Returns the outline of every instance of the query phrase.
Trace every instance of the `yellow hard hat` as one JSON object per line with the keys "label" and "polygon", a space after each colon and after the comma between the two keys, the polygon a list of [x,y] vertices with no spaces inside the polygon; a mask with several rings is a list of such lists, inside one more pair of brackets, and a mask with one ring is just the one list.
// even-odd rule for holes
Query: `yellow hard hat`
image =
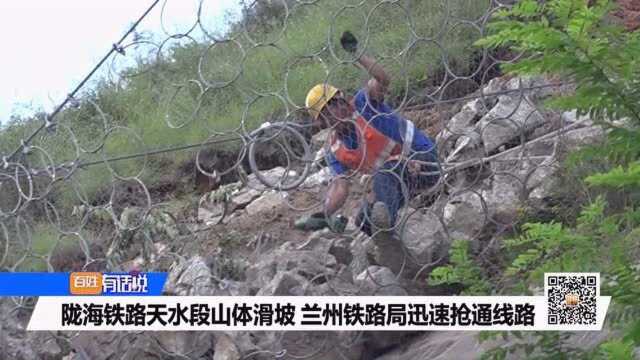
{"label": "yellow hard hat", "polygon": [[308,92],[305,104],[309,112],[314,119],[317,119],[320,113],[324,107],[329,101],[332,98],[339,92],[339,89],[331,85],[327,84],[317,84]]}

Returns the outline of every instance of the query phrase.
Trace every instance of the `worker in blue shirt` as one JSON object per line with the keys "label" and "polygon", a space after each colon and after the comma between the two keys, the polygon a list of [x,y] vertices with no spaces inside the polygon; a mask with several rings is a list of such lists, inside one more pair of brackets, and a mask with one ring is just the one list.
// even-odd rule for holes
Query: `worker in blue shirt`
{"label": "worker in blue shirt", "polygon": [[[371,235],[375,232],[392,232],[397,220],[398,212],[407,201],[436,184],[440,178],[440,173],[435,142],[415,126],[411,121],[400,116],[384,100],[390,81],[385,69],[369,56],[363,54],[357,58],[357,64],[368,71],[371,78],[353,97],[348,97],[340,90],[328,84],[318,84],[307,93],[306,106],[317,127],[331,129],[326,160],[334,176],[327,192],[324,204],[324,216],[330,218],[345,204],[349,191],[349,175],[357,172],[371,175],[373,193],[365,202],[356,219],[356,225],[366,234]],[[340,40],[344,49],[355,54],[357,49],[357,39],[349,32],[345,32]]]}

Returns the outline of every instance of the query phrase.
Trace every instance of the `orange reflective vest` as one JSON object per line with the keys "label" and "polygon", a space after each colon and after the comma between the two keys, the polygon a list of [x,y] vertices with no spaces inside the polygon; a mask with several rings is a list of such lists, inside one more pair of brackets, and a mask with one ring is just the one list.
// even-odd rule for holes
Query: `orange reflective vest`
{"label": "orange reflective vest", "polygon": [[411,139],[401,144],[388,137],[371,125],[358,113],[354,111],[354,117],[356,128],[358,146],[354,149],[350,149],[344,145],[334,131],[331,136],[331,149],[336,159],[351,169],[361,171],[365,173],[372,173],[383,165],[386,160],[398,159],[402,156],[406,156],[410,150],[413,137],[414,127],[413,123],[407,120],[405,139]]}

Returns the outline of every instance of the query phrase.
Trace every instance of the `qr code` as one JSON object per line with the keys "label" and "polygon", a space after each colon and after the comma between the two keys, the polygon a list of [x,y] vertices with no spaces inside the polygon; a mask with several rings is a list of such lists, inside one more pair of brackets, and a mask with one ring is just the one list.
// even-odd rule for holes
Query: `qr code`
{"label": "qr code", "polygon": [[545,288],[547,296],[548,306],[548,324],[553,325],[596,325],[596,301],[599,291],[599,278],[598,274],[588,273],[583,274],[575,273],[570,275],[547,274]]}

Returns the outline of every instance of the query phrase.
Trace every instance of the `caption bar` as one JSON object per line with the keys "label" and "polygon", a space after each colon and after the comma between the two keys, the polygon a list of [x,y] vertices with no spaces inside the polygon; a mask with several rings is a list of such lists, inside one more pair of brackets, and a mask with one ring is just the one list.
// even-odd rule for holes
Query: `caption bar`
{"label": "caption bar", "polygon": [[150,330],[257,331],[297,331],[446,330],[561,330],[565,328],[573,330],[597,330],[601,329],[610,298],[605,297],[595,322],[588,325],[573,325],[569,328],[548,323],[547,299],[543,297],[507,296],[414,297],[398,296],[380,297],[376,296],[348,297],[321,296],[317,297],[298,296],[284,297],[255,296],[237,297],[196,296],[192,297],[154,296],[136,298],[130,297],[87,296],[83,297],[40,297],[28,326],[28,330]]}

